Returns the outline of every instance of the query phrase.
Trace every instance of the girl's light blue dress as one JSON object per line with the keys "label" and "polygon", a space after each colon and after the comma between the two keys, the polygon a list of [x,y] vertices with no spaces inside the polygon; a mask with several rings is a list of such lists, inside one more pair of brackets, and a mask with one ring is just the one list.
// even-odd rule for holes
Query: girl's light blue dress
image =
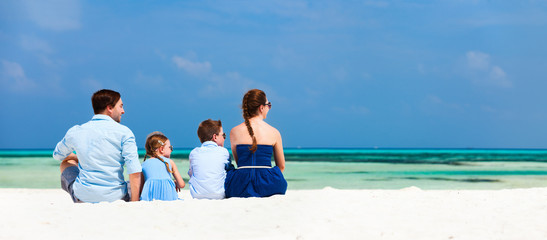
{"label": "girl's light blue dress", "polygon": [[[175,184],[171,177],[170,173],[167,170],[165,163],[160,160],[156,158],[151,158],[143,162],[142,166],[142,170],[144,177],[145,181],[142,192],[140,200],[148,201],[157,200],[170,201],[179,199],[176,190]],[[162,157],[163,160],[169,164],[169,167],[172,171],[172,167],[170,164],[170,159]]]}

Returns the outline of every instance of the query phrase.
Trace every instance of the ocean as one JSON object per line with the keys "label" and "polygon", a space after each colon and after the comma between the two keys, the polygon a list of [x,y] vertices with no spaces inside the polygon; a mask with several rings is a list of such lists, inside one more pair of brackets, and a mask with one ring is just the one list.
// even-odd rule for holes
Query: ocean
{"label": "ocean", "polygon": [[[327,187],[342,189],[399,189],[413,186],[423,189],[497,189],[547,187],[547,149],[535,149],[531,150],[521,149],[330,149],[326,148],[292,149],[285,149],[286,167],[284,174],[288,182],[289,189],[321,189]],[[0,188],[60,188],[59,171],[59,162],[51,157],[52,150],[0,150]],[[177,165],[185,181],[188,182],[188,155],[192,149],[175,149],[171,157]],[[139,151],[142,162],[144,151]]]}

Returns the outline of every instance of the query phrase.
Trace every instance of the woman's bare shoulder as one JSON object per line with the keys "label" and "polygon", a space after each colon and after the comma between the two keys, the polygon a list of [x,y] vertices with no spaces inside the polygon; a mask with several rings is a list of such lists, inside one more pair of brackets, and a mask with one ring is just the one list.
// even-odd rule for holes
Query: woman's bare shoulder
{"label": "woman's bare shoulder", "polygon": [[230,132],[230,136],[233,137],[237,138],[237,136],[242,134],[247,131],[246,125],[243,123],[232,128]]}
{"label": "woman's bare shoulder", "polygon": [[279,134],[279,132],[276,128],[265,122],[263,123],[266,125],[264,125],[267,130],[268,128],[268,131]]}
{"label": "woman's bare shoulder", "polygon": [[242,123],[232,128],[231,131],[232,132],[240,131],[242,129],[246,129],[246,127],[245,123]]}

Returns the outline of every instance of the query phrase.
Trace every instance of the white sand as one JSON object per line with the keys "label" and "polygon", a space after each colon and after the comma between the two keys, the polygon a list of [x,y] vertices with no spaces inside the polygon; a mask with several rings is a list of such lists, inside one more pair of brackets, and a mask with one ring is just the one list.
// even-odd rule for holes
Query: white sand
{"label": "white sand", "polygon": [[500,190],[431,190],[425,191],[415,188],[396,190],[339,190],[328,188],[321,190],[289,190],[286,195],[260,199],[191,200],[188,191],[183,191],[180,195],[187,200],[174,202],[147,202],[127,203],[120,201],[112,203],[90,204],[73,204],[65,191],[54,189],[0,189],[0,239],[196,239],[432,239],[547,239],[547,188]]}

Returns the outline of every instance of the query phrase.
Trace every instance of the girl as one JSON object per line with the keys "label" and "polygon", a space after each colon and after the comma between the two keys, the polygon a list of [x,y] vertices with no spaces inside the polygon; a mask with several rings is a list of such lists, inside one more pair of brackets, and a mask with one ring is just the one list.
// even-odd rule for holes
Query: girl
{"label": "girl", "polygon": [[[148,136],[145,146],[146,153],[142,167],[143,180],[142,191],[140,200],[148,201],[157,200],[171,201],[172,200],[178,200],[178,193],[182,187],[184,189],[185,184],[174,162],[169,158],[173,149],[168,138],[160,132],[154,132]],[[175,180],[174,182],[169,174],[171,172]],[[146,160],[148,156],[150,159]]]}

